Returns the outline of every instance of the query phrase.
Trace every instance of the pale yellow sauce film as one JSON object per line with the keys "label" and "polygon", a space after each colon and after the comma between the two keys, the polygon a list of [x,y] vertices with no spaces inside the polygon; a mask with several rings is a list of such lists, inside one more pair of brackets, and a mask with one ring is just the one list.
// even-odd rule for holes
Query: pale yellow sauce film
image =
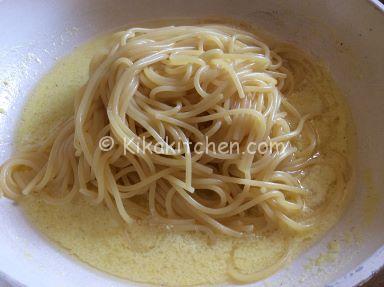
{"label": "pale yellow sauce film", "polygon": [[[272,230],[259,236],[248,236],[243,239],[220,235],[215,243],[210,244],[206,235],[198,232],[177,232],[149,226],[145,224],[136,222],[130,225],[122,225],[116,221],[104,205],[93,206],[80,197],[76,197],[73,201],[64,205],[55,206],[44,203],[40,198],[31,196],[23,198],[21,204],[27,215],[34,225],[52,240],[81,260],[105,272],[134,281],[175,286],[218,283],[233,280],[228,275],[228,266],[234,267],[246,275],[269,267],[281,258],[289,245],[292,258],[311,244],[337,221],[347,201],[347,193],[339,200],[332,201],[332,192],[335,188],[336,176],[332,168],[319,164],[307,168],[300,183],[311,191],[305,198],[307,206],[317,211],[327,202],[327,211],[322,216],[321,221],[315,222],[316,227],[304,233],[293,233],[280,229]],[[41,80],[32,94],[24,110],[16,138],[19,146],[32,142],[38,142],[48,131],[73,113],[73,97],[87,80],[90,60],[96,52],[106,47],[109,37],[100,37],[76,49],[71,54],[63,59]],[[302,114],[316,114],[311,122],[318,136],[318,151],[326,157],[332,157],[335,151],[350,161],[353,153],[353,132],[349,112],[341,95],[325,69],[313,61],[312,66],[315,72],[306,74],[300,79],[295,79],[295,85],[288,101]],[[292,60],[292,66],[299,70],[302,63]],[[287,57],[293,53],[300,55],[302,51],[291,48],[290,53]],[[350,174],[349,166],[345,164],[343,174]],[[283,49],[280,56],[284,57]]]}

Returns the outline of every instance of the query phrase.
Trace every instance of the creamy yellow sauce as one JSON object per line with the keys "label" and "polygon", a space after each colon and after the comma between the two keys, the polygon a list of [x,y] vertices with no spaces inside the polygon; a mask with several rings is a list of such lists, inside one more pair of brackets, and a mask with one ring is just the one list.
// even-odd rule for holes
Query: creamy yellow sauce
{"label": "creamy yellow sauce", "polygon": [[[245,273],[261,270],[276,261],[284,252],[288,245],[293,249],[293,257],[303,251],[337,222],[347,200],[340,202],[331,202],[331,207],[314,229],[299,235],[287,234],[282,231],[276,231],[261,237],[238,239],[220,236],[215,244],[209,245],[206,237],[198,233],[176,233],[172,231],[161,230],[138,223],[128,227],[119,225],[104,206],[92,206],[79,197],[64,206],[48,205],[36,197],[27,197],[21,201],[21,206],[32,223],[45,235],[79,259],[105,272],[134,281],[177,286],[184,285],[210,284],[228,281],[227,268],[233,250],[235,265]],[[106,45],[107,37],[100,37],[76,49],[71,54],[61,60],[37,85],[24,109],[16,137],[16,142],[20,145],[30,142],[38,141],[61,121],[73,113],[73,98],[79,88],[86,82],[88,75],[88,65],[93,54]],[[337,151],[350,159],[354,148],[353,131],[350,115],[342,97],[324,70],[320,78],[304,81],[297,86],[290,100],[302,113],[320,113],[321,117],[315,118],[312,122],[320,138],[320,151],[326,153],[330,150]],[[317,206],[322,204],[327,195],[331,194],[335,179],[335,175],[331,168],[324,166],[315,166],[309,169],[302,183],[312,191],[308,201],[309,206]],[[313,89],[312,80],[321,86],[321,93]]]}

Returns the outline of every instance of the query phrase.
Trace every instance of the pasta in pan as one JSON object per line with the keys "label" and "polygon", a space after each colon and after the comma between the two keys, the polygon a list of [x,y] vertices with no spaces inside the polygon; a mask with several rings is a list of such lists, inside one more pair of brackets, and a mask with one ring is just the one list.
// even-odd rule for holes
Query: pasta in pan
{"label": "pasta in pan", "polygon": [[[151,29],[133,28],[115,34],[111,48],[95,56],[89,67],[89,80],[75,98],[75,113],[44,141],[16,153],[1,166],[0,187],[5,196],[16,200],[21,196],[38,193],[50,204],[65,204],[79,194],[93,205],[105,204],[117,218],[127,224],[139,219],[174,230],[204,232],[214,242],[217,233],[235,237],[241,237],[271,228],[281,228],[301,233],[312,227],[322,210],[314,212],[306,206],[307,189],[301,186],[300,173],[310,165],[329,165],[338,175],[333,201],[344,194],[345,176],[338,166],[344,164],[344,160],[327,161],[317,150],[318,140],[310,121],[313,114],[302,115],[290,102],[289,96],[301,74],[316,73],[309,65],[307,69],[292,71],[284,59],[303,62],[306,68],[305,57],[296,55],[287,45],[272,49],[253,34],[223,25],[174,26]],[[229,268],[229,275],[235,279],[244,282],[260,280],[275,272],[290,255],[287,247],[287,254],[269,268],[253,274],[243,274],[233,266]]]}

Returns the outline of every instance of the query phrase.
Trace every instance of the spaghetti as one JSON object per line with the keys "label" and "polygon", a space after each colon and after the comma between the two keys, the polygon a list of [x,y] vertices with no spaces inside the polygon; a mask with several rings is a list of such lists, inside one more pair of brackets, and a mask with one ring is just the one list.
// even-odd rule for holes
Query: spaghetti
{"label": "spaghetti", "polygon": [[[175,26],[150,29],[134,28],[114,34],[110,49],[95,56],[90,65],[89,80],[76,97],[74,115],[59,126],[56,132],[39,144],[27,147],[16,153],[0,167],[0,190],[6,197],[16,200],[21,196],[38,193],[50,204],[64,204],[80,194],[92,204],[105,204],[116,217],[128,224],[139,219],[176,230],[205,232],[214,241],[216,231],[237,238],[272,227],[283,228],[299,232],[311,227],[311,217],[305,205],[306,190],[301,186],[298,174],[308,165],[325,164],[316,152],[317,142],[316,134],[308,121],[310,115],[302,116],[288,100],[297,76],[311,71],[289,71],[281,55],[298,59],[289,53],[289,48],[283,47],[272,50],[253,34],[222,25]],[[276,271],[288,258],[286,254],[278,263],[256,274],[241,274],[232,266],[228,274],[240,281],[252,281],[261,279]],[[215,148],[223,143],[227,147],[233,145],[237,150],[219,151]],[[107,138],[111,145],[106,148],[103,143]],[[340,194],[344,186],[338,186],[336,193]]]}

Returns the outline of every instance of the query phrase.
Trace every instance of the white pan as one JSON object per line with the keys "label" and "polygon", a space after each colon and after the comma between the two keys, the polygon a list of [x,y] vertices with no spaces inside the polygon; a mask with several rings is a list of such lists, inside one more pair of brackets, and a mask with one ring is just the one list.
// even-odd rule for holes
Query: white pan
{"label": "white pan", "polygon": [[[80,0],[45,1],[41,0],[0,0],[0,163],[10,154],[15,126],[28,93],[36,83],[54,64],[57,59],[70,52],[75,46],[100,33],[134,22],[158,18],[224,16],[249,22],[273,34],[282,40],[292,42],[324,60],[346,96],[352,110],[357,130],[358,142],[357,179],[356,194],[351,204],[339,223],[316,245],[299,257],[289,266],[266,280],[270,286],[354,286],[363,282],[384,265],[384,62],[384,6],[376,0],[340,0],[312,1],[290,0],[281,1],[245,0]],[[80,263],[64,253],[49,242],[30,225],[16,205],[3,198],[0,202],[0,279],[14,285],[39,286],[134,286],[138,285],[102,273]],[[335,259],[321,266],[308,267],[312,261],[327,252],[327,245],[332,239],[341,240],[344,235],[352,239],[345,241]],[[366,220],[366,212],[371,213],[371,220]],[[253,286],[266,286],[259,282]]]}

